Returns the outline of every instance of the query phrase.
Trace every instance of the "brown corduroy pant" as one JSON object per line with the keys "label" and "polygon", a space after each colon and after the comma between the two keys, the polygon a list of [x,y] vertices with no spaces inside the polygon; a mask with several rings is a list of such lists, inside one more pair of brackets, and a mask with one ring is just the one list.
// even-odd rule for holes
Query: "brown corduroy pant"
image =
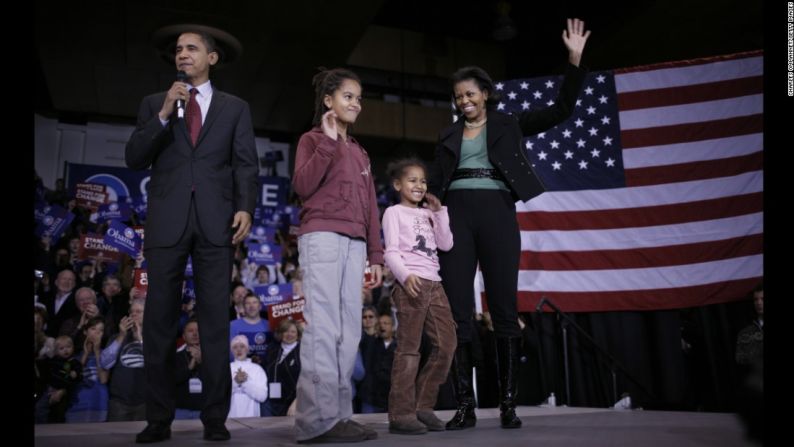
{"label": "brown corduroy pant", "polygon": [[[397,333],[397,344],[391,375],[391,388],[389,396],[389,421],[396,421],[416,418],[416,411],[432,411],[437,399],[439,386],[446,380],[457,344],[455,325],[447,298],[440,281],[421,279],[421,291],[418,297],[412,298],[399,283],[393,289],[392,298],[397,311],[398,328]],[[430,355],[422,369],[417,373],[420,361],[420,345],[423,331],[427,336],[432,347]]]}

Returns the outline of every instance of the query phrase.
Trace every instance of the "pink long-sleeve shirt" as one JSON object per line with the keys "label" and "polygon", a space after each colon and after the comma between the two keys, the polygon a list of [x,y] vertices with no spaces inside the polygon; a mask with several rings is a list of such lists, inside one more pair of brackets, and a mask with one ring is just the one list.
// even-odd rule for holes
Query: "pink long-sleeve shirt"
{"label": "pink long-sleeve shirt", "polygon": [[384,256],[386,264],[394,274],[396,278],[402,285],[410,274],[414,274],[421,278],[440,282],[438,254],[437,250],[449,251],[453,245],[453,236],[450,229],[447,209],[444,205],[439,211],[434,212],[424,208],[413,208],[398,204],[390,207],[384,213],[382,223],[386,248]]}

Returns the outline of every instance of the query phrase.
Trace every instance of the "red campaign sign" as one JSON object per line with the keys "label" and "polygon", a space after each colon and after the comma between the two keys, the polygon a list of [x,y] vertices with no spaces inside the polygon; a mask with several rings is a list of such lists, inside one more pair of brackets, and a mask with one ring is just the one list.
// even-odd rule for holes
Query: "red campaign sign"
{"label": "red campaign sign", "polygon": [[83,207],[87,208],[94,212],[98,210],[99,206],[105,204],[108,196],[106,185],[101,184],[83,183],[78,183],[75,187],[75,197],[77,205]]}
{"label": "red campaign sign", "polygon": [[80,236],[80,246],[78,250],[77,257],[80,260],[84,260],[93,259],[113,262],[117,262],[120,260],[121,254],[117,248],[104,243],[104,239],[102,235],[92,234],[84,235],[86,234]]}
{"label": "red campaign sign", "polygon": [[274,330],[278,327],[281,321],[288,318],[297,322],[304,321],[303,313],[303,309],[305,302],[305,298],[299,298],[268,306],[268,325]]}
{"label": "red campaign sign", "polygon": [[138,267],[143,263],[143,258],[144,258],[143,254],[145,239],[145,233],[144,226],[140,225],[132,226],[132,228],[140,238],[141,243],[139,255],[136,259],[136,263],[135,266]]}
{"label": "red campaign sign", "polygon": [[147,269],[137,268],[134,271],[133,287],[140,289],[144,291],[144,293],[148,292],[148,284]]}
{"label": "red campaign sign", "polygon": [[145,227],[141,225],[135,225],[137,226],[132,226],[132,228],[141,239],[143,242],[145,235],[145,231],[144,229]]}

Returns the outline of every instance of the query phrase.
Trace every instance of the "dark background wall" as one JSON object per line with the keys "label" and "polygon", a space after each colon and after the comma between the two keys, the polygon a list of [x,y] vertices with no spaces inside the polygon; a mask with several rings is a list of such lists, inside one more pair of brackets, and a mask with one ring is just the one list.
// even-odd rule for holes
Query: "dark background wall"
{"label": "dark background wall", "polygon": [[[355,133],[372,155],[376,174],[382,172],[388,158],[413,153],[429,159],[438,130],[449,122],[447,76],[458,67],[477,63],[498,80],[561,73],[567,54],[560,38],[567,17],[581,17],[592,31],[583,62],[593,69],[608,69],[751,50],[764,47],[762,1],[714,0],[559,1],[479,0],[368,0],[358,1],[314,0],[221,2],[217,1],[117,1],[51,2],[35,1],[35,112],[70,123],[101,122],[133,124],[139,101],[144,95],[167,88],[174,79],[173,63],[164,60],[155,41],[158,30],[176,23],[198,23],[220,28],[238,39],[243,49],[236,60],[213,73],[216,86],[249,100],[257,135],[291,144],[310,126],[313,105],[310,81],[318,66],[352,66],[363,78],[366,101]],[[497,41],[496,34],[504,32],[505,16],[512,22],[514,37]]]}

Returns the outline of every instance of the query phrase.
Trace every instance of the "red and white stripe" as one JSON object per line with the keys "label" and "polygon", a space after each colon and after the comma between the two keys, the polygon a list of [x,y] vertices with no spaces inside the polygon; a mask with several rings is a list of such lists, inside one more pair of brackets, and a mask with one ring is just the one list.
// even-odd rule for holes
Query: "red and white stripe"
{"label": "red and white stripe", "polygon": [[650,310],[689,307],[743,299],[763,276],[763,91],[762,86],[763,56],[760,51],[729,56],[618,70],[615,77],[620,115],[621,136],[627,188],[601,190],[548,192],[526,203],[517,203],[522,249],[518,286],[520,310],[532,311],[541,297],[548,297],[564,311]]}

